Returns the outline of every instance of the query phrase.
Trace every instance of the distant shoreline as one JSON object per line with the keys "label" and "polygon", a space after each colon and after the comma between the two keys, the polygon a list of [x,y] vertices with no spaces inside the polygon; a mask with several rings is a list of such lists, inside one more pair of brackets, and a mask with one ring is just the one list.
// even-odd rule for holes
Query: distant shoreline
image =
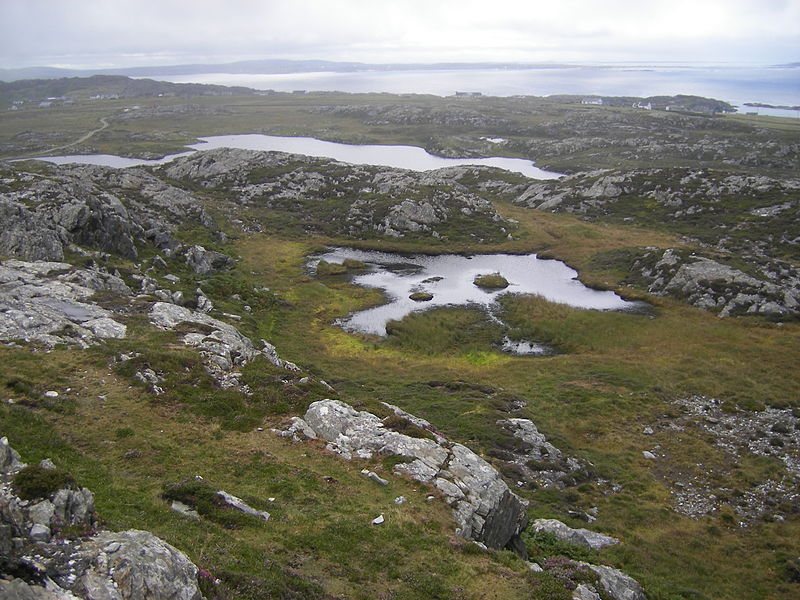
{"label": "distant shoreline", "polygon": [[744,104],[744,106],[759,108],[777,109],[784,110],[793,110],[800,111],[800,105],[793,106],[783,105],[774,105],[762,103],[755,103],[749,102]]}

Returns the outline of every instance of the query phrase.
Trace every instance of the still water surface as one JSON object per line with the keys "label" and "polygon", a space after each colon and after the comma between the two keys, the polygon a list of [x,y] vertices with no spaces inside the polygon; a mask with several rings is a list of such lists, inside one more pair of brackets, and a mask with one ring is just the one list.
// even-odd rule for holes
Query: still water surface
{"label": "still water surface", "polygon": [[[338,323],[347,330],[385,336],[387,321],[401,319],[412,312],[448,305],[475,305],[483,307],[493,316],[497,297],[504,293],[537,294],[551,301],[586,309],[609,310],[640,310],[644,304],[624,300],[614,292],[594,290],[583,285],[577,278],[577,273],[561,261],[538,259],[535,254],[522,255],[494,254],[466,256],[456,255],[420,255],[406,256],[398,254],[342,248],[337,248],[312,258],[308,266],[314,268],[320,259],[339,264],[346,259],[355,259],[367,263],[368,271],[354,276],[353,283],[364,287],[384,290],[388,303],[354,313]],[[487,291],[474,285],[475,276],[498,272],[511,283],[507,289]],[[433,294],[433,299],[427,302],[418,302],[410,299],[409,295],[419,291]]]}
{"label": "still water surface", "polygon": [[557,179],[561,174],[540,169],[529,160],[501,157],[458,159],[438,157],[430,154],[420,147],[392,145],[353,145],[330,142],[306,137],[284,137],[255,134],[203,137],[201,143],[188,146],[194,150],[168,156],[155,160],[135,159],[103,154],[38,157],[38,159],[56,164],[91,164],[117,168],[136,166],[155,166],[167,163],[179,157],[190,155],[194,152],[219,148],[232,148],[267,151],[277,151],[331,159],[354,164],[364,164],[423,171],[455,166],[478,165],[494,167],[518,173],[534,179]]}

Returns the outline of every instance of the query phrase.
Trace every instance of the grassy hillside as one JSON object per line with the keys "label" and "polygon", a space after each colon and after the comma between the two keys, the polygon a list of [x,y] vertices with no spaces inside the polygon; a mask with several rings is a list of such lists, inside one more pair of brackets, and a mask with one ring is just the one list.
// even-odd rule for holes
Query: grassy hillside
{"label": "grassy hillside", "polygon": [[[796,370],[800,360],[800,322],[775,323],[757,316],[723,318],[625,282],[627,272],[611,257],[642,247],[700,249],[698,242],[645,219],[636,228],[616,215],[607,222],[588,222],[574,215],[541,213],[493,196],[498,214],[518,222],[513,239],[444,243],[419,236],[391,239],[341,235],[333,229],[306,232],[292,225],[297,214],[264,206],[240,206],[232,189],[169,181],[190,190],[219,223],[224,237],[187,223],[175,237],[238,257],[233,270],[198,276],[181,261],[166,257],[167,270],[149,270],[156,249],[142,245],[136,264],[111,254],[102,265],[126,278],[146,271],[161,281],[167,271],[181,278],[174,288],[189,296],[200,285],[220,313],[252,340],[267,339],[302,371],[294,374],[257,359],[241,370],[252,394],[216,387],[195,351],[179,342],[180,332],[155,330],[135,301],[123,316],[129,336],[84,350],[13,343],[0,345],[0,431],[29,463],[48,456],[96,493],[98,512],[110,529],[147,528],[182,550],[211,576],[204,584],[208,598],[569,599],[571,592],[556,571],[534,574],[523,560],[509,551],[485,551],[455,535],[450,510],[430,487],[392,475],[392,459],[343,461],[318,442],[296,443],[271,433],[316,400],[331,396],[382,415],[384,400],[430,421],[437,429],[486,457],[529,504],[531,518],[548,517],[618,537],[621,543],[598,552],[576,550],[535,534],[526,536],[531,561],[563,556],[613,565],[642,582],[650,600],[789,600],[799,593],[800,502],[781,456],[797,455],[796,430],[761,430],[759,414],[782,414],[789,423],[800,417]],[[126,101],[83,102],[49,111],[39,108],[3,114],[0,130],[3,157],[42,150],[91,130],[102,115],[113,125],[85,143],[86,150],[135,154],[174,151],[193,136],[253,131],[358,142],[410,143],[453,153],[488,153],[479,137],[507,135],[505,154],[532,157],[533,141],[564,139],[567,129],[585,121],[621,137],[623,129],[665,125],[652,138],[690,122],[689,139],[714,134],[736,157],[743,144],[797,142],[795,125],[776,120],[761,128],[737,116],[704,117],[574,105],[539,99],[487,99],[471,105],[439,98],[325,95],[295,96],[196,98],[196,109],[121,119]],[[534,297],[507,296],[501,301],[505,332],[476,309],[447,307],[416,314],[394,324],[387,338],[347,333],[334,320],[382,301],[380,292],[353,286],[346,273],[308,274],[306,259],[324,245],[349,245],[402,252],[534,252],[568,262],[587,284],[652,304],[644,314],[579,310]],[[503,458],[515,444],[495,423],[509,417],[531,418],[554,445],[586,466],[562,487],[517,486],[518,475]],[[164,491],[197,475],[273,515],[267,523],[213,512],[195,523],[170,510]],[[556,153],[554,145],[540,163],[560,169],[650,162],[630,155],[627,141],[602,150],[600,141]],[[723,442],[716,428],[730,416],[773,445],[761,455]],[[360,110],[332,111],[321,106],[401,105],[422,111],[406,123],[377,123]],[[495,346],[499,335],[547,342],[558,352],[545,358],[510,356]],[[476,111],[484,124],[449,125],[422,119],[454,111]],[[714,509],[698,515],[676,504],[692,490],[714,502]],[[164,394],[155,395],[134,373],[148,367],[163,377]],[[665,155],[664,165],[716,165],[718,157],[684,158]],[[749,519],[736,512],[742,498],[765,509]],[[766,481],[782,482],[786,495],[758,496]],[[765,150],[765,171],[777,176],[788,170]],[[693,412],[699,398],[714,399],[719,414]],[[388,487],[378,486],[360,472],[366,467],[390,479]],[[5,195],[16,193],[8,171],[3,172]],[[175,98],[158,101],[164,110],[186,104]],[[96,297],[100,305],[119,306],[120,297]],[[231,215],[262,227],[244,230]],[[90,260],[72,253],[67,259],[83,266]],[[383,527],[369,524],[380,513],[387,517]],[[47,174],[30,165],[31,181]],[[278,175],[258,172],[259,181]]]}

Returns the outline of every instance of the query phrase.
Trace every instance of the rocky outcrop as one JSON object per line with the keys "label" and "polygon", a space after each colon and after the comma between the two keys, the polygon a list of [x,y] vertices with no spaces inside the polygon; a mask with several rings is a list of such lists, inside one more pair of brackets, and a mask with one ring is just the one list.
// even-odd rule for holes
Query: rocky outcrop
{"label": "rocky outcrop", "polygon": [[[0,538],[6,546],[0,548],[0,570],[6,573],[15,573],[17,578],[0,578],[0,597],[9,599],[76,600],[201,600],[202,596],[197,583],[197,568],[182,552],[146,531],[130,530],[117,533],[109,531],[93,532],[96,521],[92,493],[85,488],[61,488],[43,498],[22,501],[17,494],[12,483],[13,478],[23,467],[16,453],[8,445],[5,437],[0,442]],[[58,540],[51,539],[51,532],[60,531],[65,525],[80,530],[83,537],[73,537],[62,532]],[[42,468],[51,468],[51,461],[43,461]]]}
{"label": "rocky outcrop", "polygon": [[237,387],[244,389],[239,380],[241,376],[236,370],[261,355],[278,367],[294,371],[300,370],[293,363],[280,359],[272,345],[265,342],[263,350],[258,350],[250,339],[243,335],[233,326],[213,318],[202,312],[163,302],[157,302],[152,305],[149,316],[152,323],[164,329],[173,329],[180,324],[194,326],[195,331],[186,333],[182,339],[185,344],[196,347],[203,358],[206,369],[221,387]]}
{"label": "rocky outcrop", "polygon": [[91,298],[97,291],[108,291],[124,296],[130,295],[131,291],[119,277],[100,270],[75,269],[67,263],[55,262],[29,262],[10,260],[0,263],[0,340],[7,341],[20,340],[28,342],[35,341],[51,346],[61,343],[72,344],[85,347],[105,338],[123,338],[126,333],[126,326],[114,319],[113,313],[91,302]]}
{"label": "rocky outcrop", "polygon": [[622,572],[609,566],[601,565],[593,565],[586,563],[579,563],[586,566],[598,576],[598,583],[601,589],[614,600],[645,600],[645,594],[641,585],[634,579]]}
{"label": "rocky outcrop", "polygon": [[797,315],[800,311],[800,282],[784,281],[782,285],[759,279],[732,267],[707,258],[689,255],[670,249],[664,250],[652,250],[635,263],[634,267],[649,284],[648,292],[658,295],[671,295],[685,300],[692,305],[717,312],[722,317],[741,314],[761,314],[779,317]]}
{"label": "rocky outcrop", "polygon": [[3,225],[0,235],[0,255],[16,256],[21,259],[33,261],[37,260],[58,261],[62,260],[64,256],[64,244],[66,240],[66,233],[50,227],[48,222],[42,216],[38,215],[23,205],[6,198],[0,197],[0,221]]}
{"label": "rocky outcrop", "polygon": [[467,172],[448,169],[419,173],[400,169],[350,164],[277,152],[259,152],[229,149],[215,149],[179,159],[164,168],[171,179],[191,181],[236,197],[237,210],[241,207],[278,210],[294,226],[303,230],[358,237],[379,235],[398,237],[412,235],[436,238],[458,236],[472,239],[505,239],[515,225],[501,218],[490,201],[480,191],[461,184],[456,179]]}
{"label": "rocky outcrop", "polygon": [[476,454],[461,444],[449,442],[441,436],[419,426],[427,422],[420,420],[411,423],[427,432],[427,437],[414,437],[386,428],[382,420],[372,413],[356,410],[347,404],[336,400],[320,400],[310,405],[302,424],[294,423],[295,431],[302,431],[305,425],[318,437],[328,441],[328,449],[348,459],[355,457],[368,459],[375,455],[390,455],[402,457],[409,461],[394,466],[395,471],[435,487],[453,509],[454,518],[458,526],[458,534],[465,538],[483,543],[492,548],[508,547],[524,554],[524,546],[518,537],[527,524],[527,503],[511,491],[494,468]]}
{"label": "rocky outcrop", "polygon": [[548,533],[554,536],[559,540],[568,543],[584,547],[593,550],[598,550],[606,546],[618,544],[619,540],[610,536],[584,529],[575,529],[556,519],[536,519],[531,525],[532,531]]}
{"label": "rocky outcrop", "polygon": [[516,447],[495,450],[494,456],[504,461],[513,467],[507,474],[516,477],[518,486],[563,488],[574,483],[575,475],[585,469],[584,463],[574,458],[566,456],[546,439],[531,420],[522,418],[510,418],[496,421],[498,425],[518,440]]}
{"label": "rocky outcrop", "polygon": [[196,273],[202,275],[212,274],[231,267],[235,261],[228,256],[219,252],[207,250],[202,246],[195,245],[188,248],[184,255],[186,264]]}
{"label": "rocky outcrop", "polygon": [[[11,171],[14,187],[0,195],[0,220],[4,225],[0,238],[0,253],[28,260],[63,260],[65,247],[71,244],[118,255],[133,260],[138,258],[137,244],[152,243],[161,249],[173,251],[180,245],[171,239],[170,231],[192,219],[213,230],[214,225],[199,202],[188,192],[165,183],[156,177],[139,169],[120,170],[88,165],[49,166],[46,173],[31,177],[21,171]],[[213,254],[200,264],[222,260]]]}

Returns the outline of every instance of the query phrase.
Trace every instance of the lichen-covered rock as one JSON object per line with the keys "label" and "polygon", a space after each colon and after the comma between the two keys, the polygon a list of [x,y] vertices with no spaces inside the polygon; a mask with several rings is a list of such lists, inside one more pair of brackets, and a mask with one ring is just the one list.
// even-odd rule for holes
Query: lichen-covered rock
{"label": "lichen-covered rock", "polygon": [[[147,531],[130,530],[118,533],[108,531],[92,532],[96,521],[92,493],[87,489],[61,489],[38,501],[24,501],[18,497],[11,483],[11,464],[18,465],[19,458],[4,437],[0,442],[0,463],[6,466],[5,472],[0,472],[0,572],[13,573],[26,579],[0,579],[0,599],[19,600],[201,600],[202,596],[197,583],[197,568],[182,552]],[[78,526],[85,537],[66,536],[58,541],[51,541],[51,533],[66,525]]]}
{"label": "lichen-covered rock", "polygon": [[96,292],[105,290],[122,295],[130,295],[131,291],[119,277],[97,270],[75,269],[67,263],[55,262],[27,262],[15,260],[0,262],[0,340],[13,340],[36,341],[52,346],[59,343],[74,344],[84,348],[104,338],[121,338],[126,336],[126,326],[113,318],[113,313],[91,302],[91,298]]}
{"label": "lichen-covered rock", "polygon": [[649,284],[648,291],[657,295],[670,295],[685,299],[689,303],[704,309],[717,311],[721,317],[739,314],[763,314],[779,316],[790,316],[800,313],[800,282],[787,278],[781,285],[754,277],[735,268],[704,257],[688,256],[671,248],[664,251],[652,251],[642,257],[634,266]]}
{"label": "lichen-covered rock", "polygon": [[581,563],[593,571],[598,577],[598,582],[603,591],[609,595],[614,600],[645,600],[645,594],[641,585],[634,579],[622,572],[609,566],[601,565],[593,565],[586,563]]}
{"label": "lichen-covered rock", "polygon": [[19,454],[10,446],[7,438],[3,436],[0,440],[0,473],[12,474],[27,466],[21,460]]}
{"label": "lichen-covered rock", "polygon": [[235,261],[227,255],[215,251],[207,250],[202,246],[195,245],[188,248],[185,253],[185,263],[196,273],[202,275],[212,274],[231,267]]}
{"label": "lichen-covered rock", "polygon": [[279,358],[273,346],[264,342],[265,346],[263,350],[258,350],[249,338],[240,333],[235,327],[212,317],[202,312],[164,302],[157,302],[152,305],[150,312],[150,321],[163,329],[172,329],[181,323],[198,326],[196,332],[185,333],[182,342],[197,348],[204,361],[206,369],[222,387],[241,387],[235,370],[261,355],[277,366],[295,371],[299,370],[297,366]]}
{"label": "lichen-covered rock", "polygon": [[[329,442],[328,448],[348,458],[357,457],[368,459],[374,455],[391,455],[405,457],[411,461],[395,466],[395,471],[435,486],[442,492],[451,508],[461,536],[497,548],[508,547],[525,554],[519,536],[527,523],[527,503],[511,491],[494,468],[476,454],[461,444],[452,444],[440,435],[431,433],[433,439],[413,437],[385,428],[382,420],[372,413],[356,410],[347,404],[336,400],[322,400],[311,404],[304,418],[305,424],[313,430],[317,436]],[[423,420],[414,418],[413,423],[418,426],[428,424]],[[398,417],[405,413],[395,411]]]}
{"label": "lichen-covered rock", "polygon": [[24,260],[39,260],[58,261],[63,260],[66,235],[54,228],[50,227],[46,220],[23,205],[6,198],[0,197],[0,221],[3,225],[0,231],[0,255],[6,255],[15,256]]}
{"label": "lichen-covered rock", "polygon": [[606,546],[618,544],[619,540],[613,537],[585,529],[574,529],[568,526],[564,523],[555,519],[536,519],[531,525],[531,529],[536,532],[543,532],[551,534],[561,541],[580,546],[593,550],[598,550]]}

